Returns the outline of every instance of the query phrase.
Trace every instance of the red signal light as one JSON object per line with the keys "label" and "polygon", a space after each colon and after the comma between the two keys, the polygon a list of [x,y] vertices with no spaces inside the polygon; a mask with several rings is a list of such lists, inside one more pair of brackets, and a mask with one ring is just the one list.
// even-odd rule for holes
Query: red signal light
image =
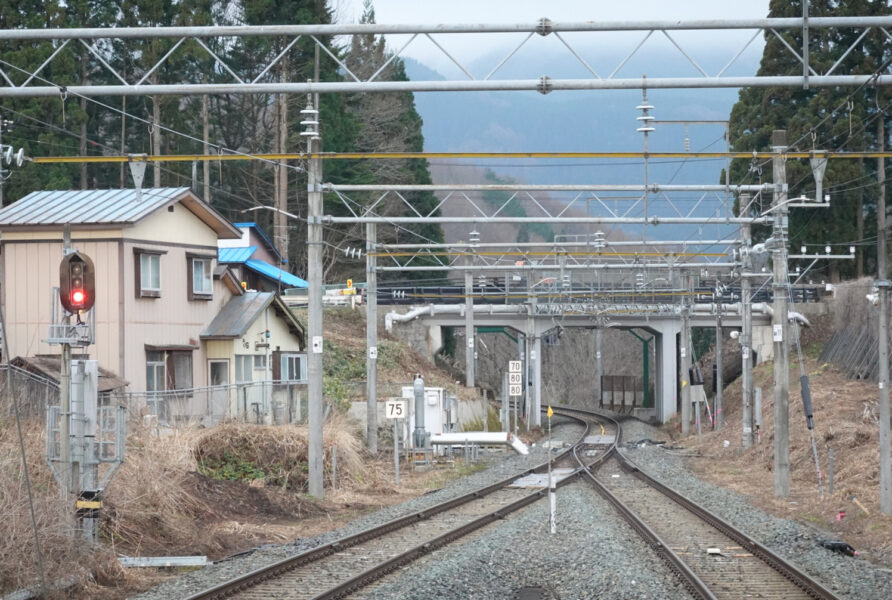
{"label": "red signal light", "polygon": [[86,293],[81,289],[74,289],[71,293],[71,301],[72,305],[77,306],[83,306],[86,300]]}

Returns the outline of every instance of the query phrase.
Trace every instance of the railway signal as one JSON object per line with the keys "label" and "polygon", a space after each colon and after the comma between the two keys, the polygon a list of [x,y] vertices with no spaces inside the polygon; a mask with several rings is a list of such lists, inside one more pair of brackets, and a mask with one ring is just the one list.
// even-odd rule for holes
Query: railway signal
{"label": "railway signal", "polygon": [[68,312],[76,314],[89,310],[93,307],[95,300],[95,273],[92,260],[86,255],[79,252],[72,252],[64,256],[60,265],[60,299],[63,306]]}

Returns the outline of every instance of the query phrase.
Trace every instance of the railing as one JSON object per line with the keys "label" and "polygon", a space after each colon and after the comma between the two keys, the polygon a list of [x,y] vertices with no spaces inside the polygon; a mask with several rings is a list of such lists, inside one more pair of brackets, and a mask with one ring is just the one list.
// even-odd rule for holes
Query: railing
{"label": "railing", "polygon": [[14,416],[14,405],[7,401],[7,385],[11,386],[10,389],[18,405],[20,416],[26,419],[30,418],[45,419],[46,407],[59,404],[59,390],[56,382],[32,373],[22,368],[10,365],[0,365],[0,411],[0,418],[10,418]]}
{"label": "railing", "polygon": [[307,382],[271,381],[256,381],[254,382],[188,389],[142,392],[118,392],[114,396],[127,407],[132,416],[153,415],[160,423],[172,426],[188,423],[200,423],[206,425],[213,425],[228,419],[261,424],[306,423],[307,407]]}

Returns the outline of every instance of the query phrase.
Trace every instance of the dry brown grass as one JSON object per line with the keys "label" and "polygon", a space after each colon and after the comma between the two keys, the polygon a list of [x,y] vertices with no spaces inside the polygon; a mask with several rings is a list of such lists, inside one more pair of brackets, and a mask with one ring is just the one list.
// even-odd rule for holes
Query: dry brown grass
{"label": "dry brown grass", "polygon": [[[791,355],[790,420],[791,496],[789,500],[775,499],[773,485],[773,449],[774,423],[773,368],[769,362],[754,368],[754,384],[763,389],[763,408],[761,442],[746,450],[742,449],[740,440],[742,424],[740,380],[733,382],[724,391],[725,425],[724,431],[704,433],[702,444],[696,444],[696,435],[683,440],[684,445],[695,447],[701,452],[701,458],[692,460],[692,467],[705,478],[748,495],[758,505],[780,516],[794,518],[824,530],[826,535],[844,538],[869,558],[886,565],[892,564],[892,519],[879,515],[877,387],[875,382],[849,380],[835,367],[805,357],[805,372],[809,375],[812,395],[817,451],[826,491],[829,451],[833,448],[835,461],[834,494],[820,498],[809,432],[805,424],[799,387],[799,368],[795,352]],[[805,329],[802,336],[805,344],[815,341],[809,338],[812,334]],[[852,499],[853,495],[871,514],[865,514]],[[847,514],[841,521],[836,520],[840,510]],[[723,448],[722,440],[730,440],[730,448]]]}
{"label": "dry brown grass", "polygon": [[[73,501],[64,499],[45,462],[45,440],[43,422],[31,421],[23,423],[23,432],[38,531],[47,583],[51,588],[62,582],[75,586],[53,592],[53,597],[69,597],[97,578],[107,582],[118,580],[121,572],[112,554],[103,549],[93,553],[85,552],[83,541],[74,535],[75,524],[72,517]],[[14,420],[0,420],[0,522],[2,526],[0,538],[0,595],[24,588],[34,588],[39,585],[38,565],[20,448]]]}

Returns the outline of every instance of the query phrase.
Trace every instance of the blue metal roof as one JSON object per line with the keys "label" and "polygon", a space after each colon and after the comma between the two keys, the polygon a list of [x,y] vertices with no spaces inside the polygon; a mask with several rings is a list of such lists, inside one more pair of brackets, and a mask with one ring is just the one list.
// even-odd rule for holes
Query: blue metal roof
{"label": "blue metal roof", "polygon": [[218,248],[218,263],[244,263],[251,258],[251,257],[257,249],[256,245],[247,247],[232,247]]}
{"label": "blue metal roof", "polygon": [[233,224],[239,228],[253,228],[264,243],[269,251],[273,253],[282,263],[288,263],[287,259],[281,255],[273,242],[262,228],[254,222],[240,222]]}
{"label": "blue metal roof", "polygon": [[244,262],[245,266],[273,281],[281,281],[285,287],[289,287],[308,288],[308,282],[292,274],[278,268],[263,261],[255,259],[249,259]]}
{"label": "blue metal roof", "polygon": [[138,197],[135,189],[50,191],[33,192],[14,203],[0,210],[0,225],[50,225],[67,224],[133,223],[189,193],[189,188],[144,188]]}

